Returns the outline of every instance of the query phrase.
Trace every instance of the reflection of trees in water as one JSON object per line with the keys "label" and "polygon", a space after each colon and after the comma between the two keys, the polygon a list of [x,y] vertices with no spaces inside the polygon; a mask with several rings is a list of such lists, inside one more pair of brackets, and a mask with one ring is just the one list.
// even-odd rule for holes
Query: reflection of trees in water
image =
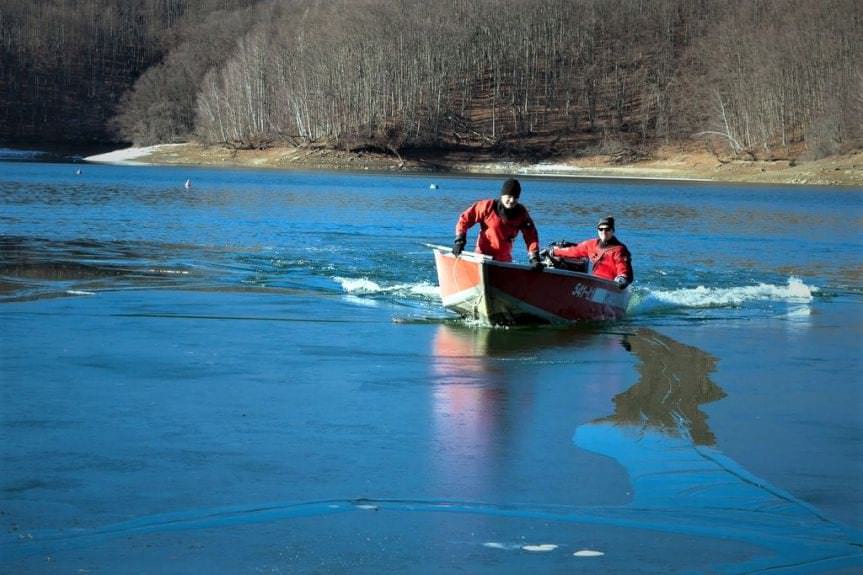
{"label": "reflection of trees in water", "polygon": [[641,361],[637,368],[640,375],[638,383],[614,397],[615,413],[597,421],[610,421],[618,424],[637,425],[656,428],[668,434],[687,433],[697,445],[713,445],[716,440],[707,423],[707,416],[699,409],[699,405],[722,399],[726,394],[722,389],[710,380],[709,375],[715,369],[716,359],[697,348],[685,345],[648,329],[640,329],[635,334],[624,336],[624,346],[635,354]]}
{"label": "reflection of trees in water", "polygon": [[716,566],[716,571],[735,573],[772,572],[829,572],[838,568],[854,568],[863,565],[860,549],[861,533],[826,519],[817,509],[747,471],[714,447],[716,441],[699,406],[725,397],[724,391],[710,380],[709,375],[715,369],[716,359],[702,351],[644,328],[625,338],[623,344],[639,358],[639,382],[614,398],[615,413],[577,428],[573,440],[577,447],[615,459],[626,471],[632,484],[633,500],[629,505],[598,511],[610,524],[633,525],[633,521],[643,528],[744,542],[767,550],[737,564]]}

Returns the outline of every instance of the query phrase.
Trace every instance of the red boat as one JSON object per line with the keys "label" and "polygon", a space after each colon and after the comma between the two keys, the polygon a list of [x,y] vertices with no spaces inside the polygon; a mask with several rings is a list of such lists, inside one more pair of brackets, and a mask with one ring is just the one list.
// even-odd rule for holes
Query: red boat
{"label": "red boat", "polygon": [[614,320],[624,317],[629,299],[629,292],[621,289],[613,282],[585,273],[547,267],[542,271],[536,271],[523,264],[496,261],[485,255],[464,251],[456,258],[447,246],[429,245],[434,251],[441,296],[444,307],[468,318],[492,325],[511,325],[537,323],[563,324],[581,321]]}

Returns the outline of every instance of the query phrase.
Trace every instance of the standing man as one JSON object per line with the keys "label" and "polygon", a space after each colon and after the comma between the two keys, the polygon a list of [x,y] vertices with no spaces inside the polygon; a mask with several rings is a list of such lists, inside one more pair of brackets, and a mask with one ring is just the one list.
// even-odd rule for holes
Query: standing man
{"label": "standing man", "polygon": [[598,238],[587,240],[577,244],[557,245],[549,249],[549,256],[560,258],[572,258],[585,257],[589,258],[593,275],[614,281],[620,289],[626,288],[633,280],[633,273],[630,253],[626,246],[615,237],[615,223],[613,217],[608,216],[599,220],[597,227]]}
{"label": "standing man", "polygon": [[539,258],[538,241],[538,232],[526,208],[518,202],[521,192],[520,183],[514,179],[509,179],[504,182],[499,199],[489,199],[476,202],[461,214],[456,225],[454,242],[452,252],[456,257],[462,252],[466,244],[466,232],[475,224],[480,223],[480,230],[476,244],[476,252],[490,256],[495,260],[508,262],[512,261],[512,247],[517,234],[521,232],[527,248],[531,265],[536,270],[542,270],[542,265]]}

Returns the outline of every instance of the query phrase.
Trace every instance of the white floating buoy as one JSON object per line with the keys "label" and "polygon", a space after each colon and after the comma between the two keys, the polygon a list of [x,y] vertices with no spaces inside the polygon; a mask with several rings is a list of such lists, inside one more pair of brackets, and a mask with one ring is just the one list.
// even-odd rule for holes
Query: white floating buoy
{"label": "white floating buoy", "polygon": [[439,186],[438,185],[433,183],[434,184],[430,184],[429,189],[435,190],[439,188]]}
{"label": "white floating buoy", "polygon": [[185,182],[184,186],[186,189],[190,189],[191,187],[191,180],[189,179],[188,178]]}

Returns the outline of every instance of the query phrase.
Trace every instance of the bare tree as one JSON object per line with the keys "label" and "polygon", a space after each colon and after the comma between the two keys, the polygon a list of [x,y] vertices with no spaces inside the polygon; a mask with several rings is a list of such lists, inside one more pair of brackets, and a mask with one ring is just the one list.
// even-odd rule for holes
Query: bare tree
{"label": "bare tree", "polygon": [[707,137],[734,155],[773,157],[802,153],[818,156],[862,145],[860,47],[863,43],[863,6],[854,0],[725,0],[718,2],[671,0],[206,0],[190,3],[167,0],[100,0],[23,2],[0,0],[0,138],[121,139],[147,144],[191,138],[246,148],[280,143],[385,149],[397,156],[410,147],[431,146],[547,154],[593,146],[632,147]]}

